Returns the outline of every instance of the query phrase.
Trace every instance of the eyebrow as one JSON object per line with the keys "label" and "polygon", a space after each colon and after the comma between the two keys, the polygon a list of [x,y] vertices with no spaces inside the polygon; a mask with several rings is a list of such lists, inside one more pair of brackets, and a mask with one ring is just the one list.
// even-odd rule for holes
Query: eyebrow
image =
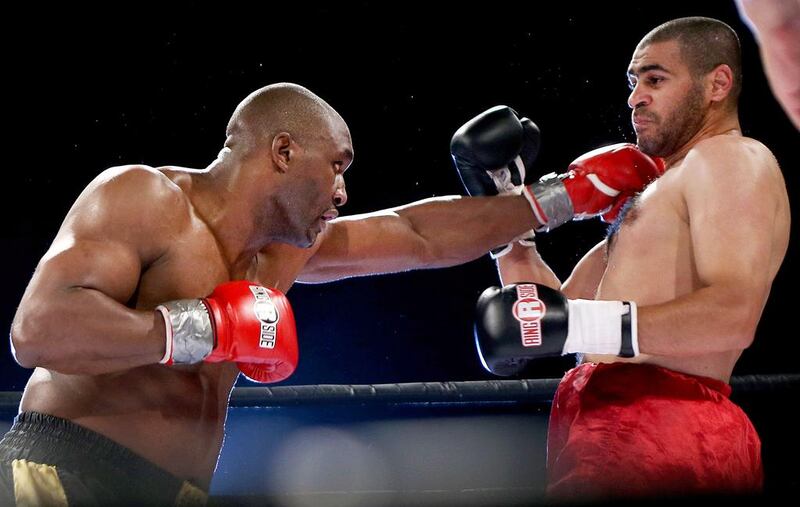
{"label": "eyebrow", "polygon": [[671,73],[668,69],[659,64],[648,64],[650,65],[645,65],[638,69],[638,72],[633,68],[629,68],[626,73],[627,76],[637,76],[640,74],[655,70]]}

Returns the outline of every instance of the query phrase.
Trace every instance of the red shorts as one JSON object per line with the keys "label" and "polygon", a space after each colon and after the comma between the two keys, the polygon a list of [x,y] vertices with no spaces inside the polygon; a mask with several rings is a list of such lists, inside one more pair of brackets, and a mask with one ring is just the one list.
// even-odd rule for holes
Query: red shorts
{"label": "red shorts", "polygon": [[728,399],[731,389],[728,384],[714,379],[684,374],[656,366],[630,363],[599,364],[585,363],[567,372],[557,388],[551,411],[548,434],[548,495],[555,498],[582,498],[744,493],[752,495],[761,491],[763,479],[759,437],[745,413]]}

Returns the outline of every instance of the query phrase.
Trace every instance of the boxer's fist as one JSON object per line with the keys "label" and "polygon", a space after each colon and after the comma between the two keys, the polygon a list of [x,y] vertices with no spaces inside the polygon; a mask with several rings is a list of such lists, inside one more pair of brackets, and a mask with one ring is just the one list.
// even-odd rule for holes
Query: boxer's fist
{"label": "boxer's fist", "polygon": [[653,158],[643,153],[634,144],[620,143],[591,151],[574,160],[568,168],[567,177],[562,180],[573,205],[575,219],[583,219],[597,216],[610,210],[621,196],[626,197],[643,190],[648,184],[664,173],[664,161],[659,158]]}
{"label": "boxer's fist", "polygon": [[538,155],[540,140],[539,128],[528,118],[519,119],[515,111],[507,106],[495,106],[481,113],[467,122],[455,132],[451,140],[450,148],[452,157],[462,182],[468,194],[472,196],[488,196],[500,194],[519,193],[519,187],[524,184],[526,168],[530,168]]}
{"label": "boxer's fist", "polygon": [[603,215],[604,220],[609,221],[616,217],[625,200],[644,189],[648,184],[663,174],[665,167],[663,159],[650,157],[642,152],[633,144],[620,143],[591,151],[573,161],[566,172],[558,176],[550,175],[525,188],[525,194],[529,201],[538,220],[544,226],[539,230],[550,230],[572,219],[581,219]]}
{"label": "boxer's fist", "polygon": [[[527,171],[533,164],[539,152],[540,140],[540,131],[533,121],[527,118],[519,118],[514,110],[506,106],[495,106],[481,113],[466,123],[456,131],[451,140],[451,155],[467,193],[472,196],[487,196],[513,194],[521,194]],[[513,244],[508,244],[491,249],[491,257],[497,258],[510,251]],[[532,242],[534,234],[531,230],[518,238],[521,244],[528,245]]]}
{"label": "boxer's fist", "polygon": [[274,382],[288,377],[295,369],[298,359],[298,347],[293,312],[286,297],[279,291],[244,281],[235,281],[221,284],[207,298],[171,301],[161,305],[156,309],[162,312],[166,325],[167,343],[165,355],[161,362],[168,364],[232,361],[239,363],[240,370],[255,381]]}
{"label": "boxer's fist", "polygon": [[540,284],[530,283],[517,283],[500,288],[492,287],[485,290],[478,299],[474,332],[477,350],[484,368],[497,375],[506,376],[518,374],[529,360],[578,352],[617,355],[623,357],[633,357],[639,354],[637,336],[636,305],[632,302],[588,300],[568,300],[561,292]]}

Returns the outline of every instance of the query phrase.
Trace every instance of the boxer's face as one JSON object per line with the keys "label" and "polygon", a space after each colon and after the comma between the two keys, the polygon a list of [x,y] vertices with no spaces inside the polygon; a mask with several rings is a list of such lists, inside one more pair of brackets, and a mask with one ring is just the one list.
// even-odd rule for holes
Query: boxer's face
{"label": "boxer's face", "polygon": [[637,136],[637,144],[642,151],[653,156],[666,157],[676,152],[691,139],[701,126],[708,108],[702,79],[695,78],[682,58],[679,43],[673,40],[637,47],[628,69],[629,84],[632,90],[627,103],[632,109],[632,123]]}
{"label": "boxer's face", "polygon": [[294,166],[294,183],[291,187],[291,198],[287,205],[292,211],[289,215],[295,239],[294,244],[303,247],[311,246],[319,235],[325,228],[327,222],[338,216],[337,207],[344,205],[347,199],[344,178],[344,173],[352,162],[353,152],[349,131],[346,125],[336,125],[312,139],[307,140],[300,148]]}

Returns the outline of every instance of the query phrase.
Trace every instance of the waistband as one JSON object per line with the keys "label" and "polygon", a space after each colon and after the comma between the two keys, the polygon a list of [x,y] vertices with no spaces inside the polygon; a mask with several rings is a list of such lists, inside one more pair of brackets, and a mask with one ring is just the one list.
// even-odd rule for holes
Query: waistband
{"label": "waistband", "polygon": [[673,397],[686,397],[695,399],[699,397],[720,397],[729,398],[732,390],[729,384],[713,378],[680,372],[652,364],[618,362],[614,363],[584,363],[567,372],[562,382],[572,384],[575,389],[582,390],[590,384],[601,384],[604,389],[610,389],[628,394],[663,394]]}
{"label": "waistband", "polygon": [[65,419],[46,414],[34,412],[22,412],[15,417],[13,425],[0,443],[0,447],[10,450],[18,457],[93,474],[111,482],[128,482],[127,487],[138,489],[145,484],[149,490],[161,492],[165,498],[174,498],[182,488],[184,481],[127,448],[102,435]]}

